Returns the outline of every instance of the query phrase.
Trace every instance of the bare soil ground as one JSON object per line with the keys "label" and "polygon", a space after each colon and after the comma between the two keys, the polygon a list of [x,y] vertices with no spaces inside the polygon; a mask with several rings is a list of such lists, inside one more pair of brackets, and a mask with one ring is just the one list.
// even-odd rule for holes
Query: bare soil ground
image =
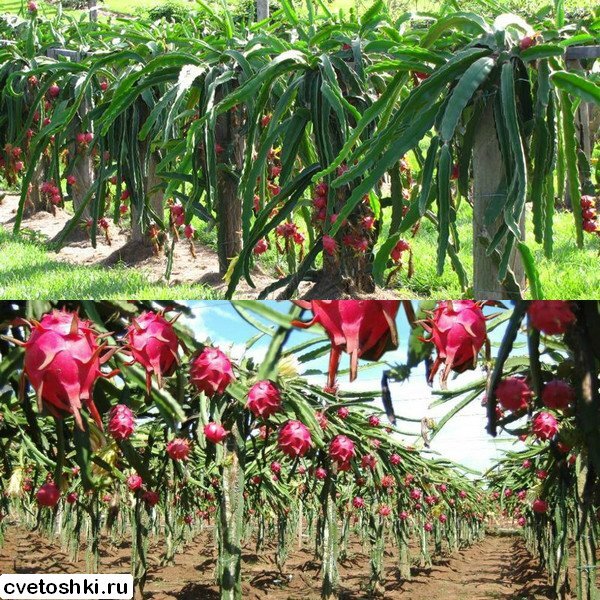
{"label": "bare soil ground", "polygon": [[[553,597],[544,575],[528,553],[520,536],[489,536],[483,541],[454,555],[437,560],[432,568],[424,569],[414,567],[412,582],[399,580],[393,552],[386,553],[384,598],[417,600],[540,600]],[[218,589],[214,582],[216,552],[209,531],[200,534],[175,557],[173,564],[160,566],[161,547],[153,543],[149,555],[150,572],[145,590],[146,600],[219,600]],[[320,596],[319,562],[314,560],[313,549],[309,546],[301,549],[293,548],[282,575],[276,568],[273,548],[256,553],[253,547],[244,548],[243,597],[249,600],[317,600]],[[81,573],[86,571],[83,553],[77,562],[72,562],[58,543],[49,542],[38,534],[9,528],[4,546],[0,551],[0,573]],[[369,556],[361,545],[355,542],[350,545],[348,558],[340,567],[340,598],[347,600],[368,598]],[[101,573],[128,573],[130,566],[130,547],[127,542],[116,547],[105,544],[101,554]]]}
{"label": "bare soil ground", "polygon": [[[110,267],[120,262],[144,273],[150,283],[165,283],[167,260],[166,254],[153,255],[147,247],[132,244],[129,239],[129,230],[116,227],[111,222],[110,230],[111,245],[98,233],[96,249],[92,247],[91,242],[82,230],[74,231],[73,239],[55,254],[58,260],[77,265]],[[214,250],[198,242],[194,242],[195,257],[191,254],[188,241],[184,239],[175,243],[172,270],[168,284],[204,284],[219,293],[225,293],[227,285],[218,271],[218,257]],[[365,299],[395,299],[399,297],[394,291],[378,289],[372,294],[362,295],[342,292],[324,280],[314,285],[309,282],[301,282],[295,295],[309,299],[331,299],[355,297]],[[23,231],[28,230],[50,241],[61,232],[72,215],[58,207],[55,214],[43,211],[24,218],[21,227]],[[276,277],[257,266],[251,274],[255,288],[250,287],[245,280],[240,281],[235,296],[239,298],[255,299],[264,288],[277,281]],[[17,195],[7,193],[0,201],[0,226],[12,231],[19,199]],[[267,296],[277,300],[284,287]]]}
{"label": "bare soil ground", "polygon": [[[111,245],[99,234],[96,248],[93,248],[90,241],[85,234],[78,234],[56,254],[56,258],[72,264],[109,267],[120,262],[133,267],[143,272],[151,283],[163,282],[167,264],[166,254],[156,256],[146,249],[135,247],[129,242],[128,230],[117,228],[111,223],[110,231]],[[192,256],[187,240],[181,240],[175,244],[173,266],[169,283],[173,285],[191,283],[204,283],[219,292],[225,293],[227,285],[218,272],[218,258],[215,251],[197,242],[194,243],[196,258]],[[58,207],[55,215],[45,211],[38,212],[23,219],[21,229],[35,232],[50,240],[60,233],[71,215]],[[273,283],[275,279],[257,268],[252,275],[256,287],[255,291],[243,280],[239,286],[237,296],[243,298],[255,298],[262,289]],[[13,226],[18,202],[18,196],[7,194],[0,204],[0,225],[11,231]]]}

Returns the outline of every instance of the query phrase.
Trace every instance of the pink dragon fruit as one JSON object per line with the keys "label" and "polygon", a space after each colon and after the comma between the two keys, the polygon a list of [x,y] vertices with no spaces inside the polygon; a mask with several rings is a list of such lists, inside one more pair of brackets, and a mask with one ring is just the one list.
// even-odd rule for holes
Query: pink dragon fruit
{"label": "pink dragon fruit", "polygon": [[46,507],[52,507],[56,506],[59,500],[60,496],[60,491],[54,482],[49,482],[42,485],[39,489],[36,494],[36,498],[39,505]]}
{"label": "pink dragon fruit", "polygon": [[396,453],[393,453],[389,458],[391,464],[395,466],[396,466],[402,462],[402,459],[400,455]]}
{"label": "pink dragon fruit", "polygon": [[547,502],[543,500],[538,498],[532,503],[532,508],[535,513],[542,514],[546,513],[548,510],[549,506]]}
{"label": "pink dragon fruit", "polygon": [[530,305],[528,311],[531,324],[534,328],[539,330],[548,335],[553,335],[564,334],[570,325],[574,323],[576,318],[571,308],[571,304],[566,301],[533,301]]}
{"label": "pink dragon fruit", "polygon": [[544,386],[541,396],[542,401],[546,407],[558,410],[565,410],[575,399],[575,391],[571,385],[564,381],[556,379],[551,381]]}
{"label": "pink dragon fruit", "polygon": [[126,481],[127,486],[130,491],[133,492],[137,490],[142,488],[143,482],[142,478],[138,474],[133,474],[128,477]]}
{"label": "pink dragon fruit", "polygon": [[475,368],[478,354],[487,339],[486,320],[482,311],[482,303],[466,300],[464,301],[447,301],[439,302],[430,319],[421,322],[423,327],[431,336],[425,340],[431,342],[436,346],[437,356],[430,373],[430,381],[434,377],[441,365],[445,365],[441,381],[446,382],[451,370],[460,374],[466,370]]}
{"label": "pink dragon fruit", "polygon": [[167,444],[166,450],[171,459],[178,461],[187,459],[190,453],[190,447],[189,440],[181,438],[175,438]]}
{"label": "pink dragon fruit", "polygon": [[337,414],[340,419],[344,420],[349,416],[350,412],[348,408],[344,406],[342,406],[337,410]]}
{"label": "pink dragon fruit", "polygon": [[366,360],[378,360],[387,351],[397,348],[398,342],[395,320],[401,301],[349,300],[316,300],[312,301],[295,301],[298,305],[313,312],[313,318],[310,322],[293,321],[296,327],[306,328],[319,323],[325,330],[331,342],[328,381],[328,388],[335,388],[335,380],[342,352],[347,352],[350,356],[350,381],[354,380],[357,374],[358,358]]}
{"label": "pink dragon fruit", "polygon": [[354,508],[360,509],[364,507],[365,506],[365,502],[363,498],[359,496],[355,496],[352,501]]}
{"label": "pink dragon fruit", "polygon": [[290,420],[279,429],[278,440],[278,447],[283,453],[293,458],[304,456],[310,449],[312,445],[312,440],[310,432],[304,424],[296,420]]}
{"label": "pink dragon fruit", "polygon": [[553,415],[547,412],[539,412],[532,420],[532,431],[537,438],[541,440],[549,440],[553,438],[558,431],[558,421]]}
{"label": "pink dragon fruit", "polygon": [[385,517],[389,516],[391,514],[392,510],[390,506],[383,504],[379,507],[379,508],[378,512],[380,516]]}
{"label": "pink dragon fruit", "polygon": [[234,374],[232,369],[232,365],[228,357],[220,349],[207,346],[192,362],[190,372],[190,381],[199,391],[203,392],[209,397],[223,394],[234,378]]}
{"label": "pink dragon fruit", "polygon": [[129,438],[134,433],[135,427],[135,421],[133,413],[125,404],[119,404],[111,409],[108,429],[113,438],[117,440],[124,440]]}
{"label": "pink dragon fruit", "polygon": [[270,381],[266,380],[255,383],[250,389],[248,393],[246,407],[257,417],[265,419],[278,411],[281,407],[281,397],[280,392],[276,385]]}
{"label": "pink dragon fruit", "polygon": [[207,440],[215,444],[222,442],[227,436],[229,432],[221,425],[213,422],[210,422],[204,426],[204,434]]}
{"label": "pink dragon fruit", "polygon": [[498,401],[504,409],[516,412],[527,408],[528,401],[532,398],[533,394],[526,382],[522,377],[508,377],[500,382],[496,387],[495,394]]}
{"label": "pink dragon fruit", "polygon": [[74,504],[77,502],[78,498],[78,494],[75,492],[71,492],[67,495],[66,500],[68,504]]}
{"label": "pink dragon fruit", "polygon": [[315,471],[315,478],[321,481],[326,479],[328,474],[326,469],[322,467],[318,467]]}
{"label": "pink dragon fruit", "polygon": [[152,374],[156,375],[158,386],[162,387],[162,377],[171,375],[178,363],[178,350],[179,340],[172,325],[179,316],[178,314],[169,322],[164,316],[162,312],[157,313],[150,311],[145,311],[139,317],[133,318],[127,332],[126,339],[134,361],[143,366],[146,372],[146,382],[148,394],[150,392]]}
{"label": "pink dragon fruit", "polygon": [[329,447],[329,455],[331,459],[339,465],[347,465],[351,461],[355,454],[355,446],[353,441],[345,435],[337,435],[332,440]]}
{"label": "pink dragon fruit", "polygon": [[80,413],[82,403],[86,405],[91,415],[98,425],[102,428],[102,421],[93,401],[92,390],[98,377],[109,377],[116,373],[103,374],[100,369],[101,365],[107,361],[117,349],[109,349],[105,352],[106,346],[98,343],[99,335],[93,330],[89,321],[80,319],[76,313],[55,310],[43,316],[40,322],[31,322],[32,331],[26,343],[20,343],[25,347],[24,362],[24,371],[36,392],[41,411],[44,406],[54,417],[61,418],[65,415],[73,415],[79,429],[84,429]]}

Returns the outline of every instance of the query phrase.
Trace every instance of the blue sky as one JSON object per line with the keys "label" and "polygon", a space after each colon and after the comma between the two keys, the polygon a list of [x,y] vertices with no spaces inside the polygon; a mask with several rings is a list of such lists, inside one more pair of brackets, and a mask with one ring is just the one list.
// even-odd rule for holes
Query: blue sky
{"label": "blue sky", "polygon": [[[502,449],[513,447],[513,438],[509,436],[492,438],[485,432],[486,418],[485,409],[476,400],[450,421],[433,440],[431,450],[475,470],[483,471],[490,467],[500,455]],[[258,332],[254,327],[242,319],[228,301],[197,301],[188,303],[192,309],[194,316],[188,323],[201,341],[210,340],[235,357],[240,357],[246,342]],[[415,369],[407,382],[391,384],[391,391],[396,414],[419,419],[425,416],[438,420],[451,409],[452,404],[448,403],[434,408],[429,407],[436,398],[426,382],[424,368]],[[361,371],[357,380],[351,385],[344,375],[340,377],[340,386],[345,390],[379,390],[383,365]],[[406,361],[407,342],[410,329],[404,313],[400,310],[397,320],[400,343],[398,350],[385,354],[384,360],[391,364],[401,363]],[[478,371],[469,371],[448,382],[450,388],[463,385],[474,378],[479,379],[483,374]],[[290,346],[308,339],[315,334],[309,330],[294,330],[289,341]],[[403,437],[408,443],[412,443],[419,433],[420,425],[402,423],[401,429],[412,434]],[[266,336],[252,348],[251,353],[259,359],[270,341]],[[280,312],[287,312],[291,306],[289,302],[264,302]],[[311,362],[309,368],[327,370],[327,357]],[[498,343],[505,329],[502,325],[491,334],[492,343]],[[314,382],[325,382],[325,376],[310,376]],[[348,356],[342,358],[341,368],[348,367]],[[486,313],[495,313],[500,309],[486,308]],[[437,377],[432,389],[439,389]]]}

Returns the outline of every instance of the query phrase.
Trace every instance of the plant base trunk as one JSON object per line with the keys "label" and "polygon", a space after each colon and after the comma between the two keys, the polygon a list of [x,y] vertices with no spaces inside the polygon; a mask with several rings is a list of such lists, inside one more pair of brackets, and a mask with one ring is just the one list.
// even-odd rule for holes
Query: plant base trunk
{"label": "plant base trunk", "polygon": [[[482,240],[491,241],[504,219],[501,215],[491,224],[486,224],[486,212],[494,203],[504,202],[506,196],[502,189],[506,187],[502,158],[496,133],[494,118],[493,105],[489,102],[481,117],[474,142],[473,153],[473,173],[474,177],[473,192],[473,280],[474,296],[476,300],[494,300],[517,299],[521,297],[524,284],[524,268],[519,254],[514,248],[509,263],[509,277],[512,271],[518,289],[508,283],[498,281],[499,260],[487,255],[487,246]],[[524,239],[525,223],[523,215],[520,222],[521,234]],[[499,249],[504,250],[502,244]]]}

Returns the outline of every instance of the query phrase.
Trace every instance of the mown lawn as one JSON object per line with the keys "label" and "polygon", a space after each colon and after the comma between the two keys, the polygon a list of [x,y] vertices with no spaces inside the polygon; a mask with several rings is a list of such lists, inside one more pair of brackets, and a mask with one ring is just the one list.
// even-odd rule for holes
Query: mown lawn
{"label": "mown lawn", "polygon": [[106,298],[173,299],[214,299],[219,297],[211,288],[200,285],[185,285],[169,286],[150,283],[144,273],[136,269],[118,266],[112,268],[79,266],[59,261],[56,255],[47,251],[41,244],[23,235],[15,236],[0,228],[0,299],[41,299],[45,298],[80,299]]}
{"label": "mown lawn", "polygon": [[[532,224],[527,225],[528,236],[527,243],[535,257],[545,298],[550,299],[597,299],[600,295],[600,238],[585,234],[585,250],[580,250],[576,247],[572,213],[562,212],[555,215],[554,236],[554,251],[552,259],[547,259],[544,255],[542,247],[531,238]],[[405,296],[431,297],[438,299],[460,297],[461,292],[456,275],[447,260],[444,274],[439,278],[436,273],[436,257],[437,233],[430,222],[424,220],[416,238],[411,240],[413,251],[415,273],[411,279],[407,279],[405,270],[396,280],[396,288]],[[459,255],[467,273],[472,274],[472,221],[470,208],[463,204],[457,219],[460,240],[462,244]]]}
{"label": "mown lawn", "polygon": [[[461,10],[485,14],[489,12],[491,7],[506,12],[515,12],[524,16],[535,14],[539,10],[550,3],[545,0],[498,0],[493,3],[489,0],[460,0],[457,4]],[[162,4],[174,4],[189,5],[192,9],[201,7],[193,0],[104,0],[99,2],[99,9],[125,15],[133,15],[142,13],[146,10]],[[441,5],[434,0],[387,0],[388,5],[393,14],[400,14],[406,11],[425,12],[436,12]],[[345,12],[353,10],[360,14],[373,3],[369,0],[323,0],[323,4],[331,11],[335,13],[341,9]],[[567,13],[584,9],[591,9],[598,5],[596,0],[565,0],[564,5]],[[27,0],[0,0],[0,13],[16,13],[27,4]],[[56,12],[56,2],[50,3],[40,0],[36,2],[42,14],[50,16]],[[305,12],[306,2],[297,0],[293,3],[300,12]],[[227,0],[226,4],[235,11],[241,0]],[[219,4],[213,0],[209,0],[208,4],[214,7]],[[77,12],[69,10],[70,13]]]}

